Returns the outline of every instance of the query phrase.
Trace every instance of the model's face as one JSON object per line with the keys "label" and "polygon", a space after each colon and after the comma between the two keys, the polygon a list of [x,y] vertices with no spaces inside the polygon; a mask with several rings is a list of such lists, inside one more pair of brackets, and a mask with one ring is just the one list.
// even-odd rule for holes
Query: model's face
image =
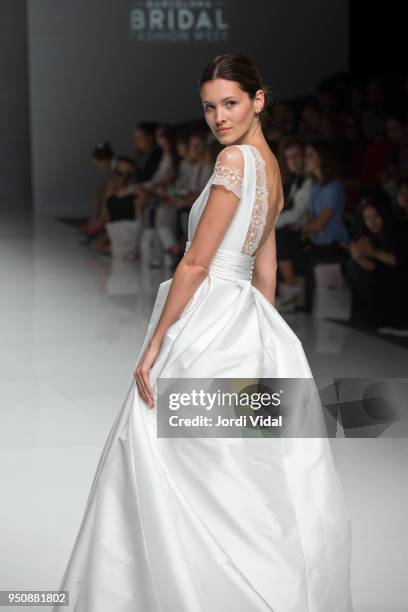
{"label": "model's face", "polygon": [[285,150],[285,157],[286,161],[289,171],[295,174],[302,174],[304,170],[304,157],[303,152],[301,147],[297,146],[291,146]]}
{"label": "model's face", "polygon": [[305,153],[305,167],[306,171],[315,174],[319,171],[320,167],[320,159],[316,150],[312,146],[307,146]]}
{"label": "model's face", "polygon": [[[217,78],[202,85],[200,93],[205,117],[207,123],[219,142],[226,145],[232,144],[241,140],[252,126],[256,119],[255,113],[260,112],[263,106],[263,91],[259,90],[256,94],[260,96],[252,101],[247,92],[243,91],[236,81],[231,81],[220,78]],[[227,129],[220,131],[221,127]]]}
{"label": "model's face", "polygon": [[377,234],[381,232],[383,226],[383,222],[382,218],[378,213],[375,208],[371,206],[367,206],[363,212],[363,219],[365,224],[371,232]]}
{"label": "model's face", "polygon": [[402,185],[399,189],[396,197],[398,205],[402,208],[408,211],[408,185]]}

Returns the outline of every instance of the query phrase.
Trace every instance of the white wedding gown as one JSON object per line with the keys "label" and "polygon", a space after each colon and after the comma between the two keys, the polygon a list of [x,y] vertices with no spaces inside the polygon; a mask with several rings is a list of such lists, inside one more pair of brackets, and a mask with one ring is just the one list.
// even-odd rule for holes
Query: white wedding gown
{"label": "white wedding gown", "polygon": [[[80,528],[60,588],[70,591],[70,612],[353,612],[350,591],[350,562],[351,542],[350,519],[328,438],[281,438],[158,438],[156,432],[157,409],[149,409],[139,395],[132,375],[129,389],[106,442],[95,475]],[[265,222],[267,198],[265,163],[256,147],[244,144],[221,150],[212,175],[190,211],[188,249],[213,182],[222,185],[240,197],[238,208],[206,276],[176,322],[167,331],[158,357],[149,375],[153,386],[158,378],[313,378],[300,341],[272,304],[251,284],[252,264]],[[172,279],[160,285],[143,347],[143,352],[160,316]]]}

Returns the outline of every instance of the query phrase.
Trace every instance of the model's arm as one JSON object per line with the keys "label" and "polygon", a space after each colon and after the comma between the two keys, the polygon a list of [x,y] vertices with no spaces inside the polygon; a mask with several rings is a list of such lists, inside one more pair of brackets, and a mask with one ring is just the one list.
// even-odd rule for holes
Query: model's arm
{"label": "model's arm", "polygon": [[[160,346],[168,329],[179,317],[196,290],[207,275],[210,264],[234,216],[240,199],[236,193],[230,190],[231,186],[231,175],[235,178],[239,176],[242,182],[244,167],[243,153],[239,147],[230,146],[223,149],[219,154],[217,160],[219,169],[223,168],[223,175],[215,176],[204,210],[201,216],[189,249],[178,265],[174,274],[170,289],[159,320],[151,338],[151,344]],[[217,177],[219,181],[216,185]]]}

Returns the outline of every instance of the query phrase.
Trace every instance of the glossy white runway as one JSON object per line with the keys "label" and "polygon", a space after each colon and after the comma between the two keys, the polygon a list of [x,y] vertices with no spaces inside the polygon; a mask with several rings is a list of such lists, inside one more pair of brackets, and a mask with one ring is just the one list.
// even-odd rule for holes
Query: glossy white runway
{"label": "glossy white runway", "polygon": [[[31,228],[25,217],[1,219],[0,230],[0,438],[2,501],[0,508],[0,589],[49,590],[57,588],[78,528],[98,458],[113,420],[123,401],[128,381],[142,342],[159,283],[170,276],[164,272],[124,263],[112,266],[110,259],[79,245],[80,236],[77,230],[47,218],[37,219]],[[352,582],[355,612],[402,612],[408,609],[407,562],[407,528],[408,502],[406,469],[408,454],[407,439],[352,440],[339,438],[332,443],[352,518],[353,540]],[[330,322],[317,322],[308,315],[297,314],[284,317],[301,339],[315,377],[407,377],[408,352],[400,347]]]}

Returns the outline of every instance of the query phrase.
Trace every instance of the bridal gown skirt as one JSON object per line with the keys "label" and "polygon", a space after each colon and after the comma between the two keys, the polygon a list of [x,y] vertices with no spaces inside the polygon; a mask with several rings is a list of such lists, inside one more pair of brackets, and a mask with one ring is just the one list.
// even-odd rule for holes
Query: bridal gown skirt
{"label": "bridal gown skirt", "polygon": [[[272,438],[158,438],[156,431],[157,410],[146,407],[132,377],[128,392],[107,439],[93,481],[82,522],[60,588],[69,590],[71,612],[353,612],[350,591],[350,563],[351,541],[350,518],[327,438]],[[153,386],[158,378],[270,378],[313,377],[300,341],[269,301],[246,279],[241,279],[239,260],[226,271],[220,251],[209,274],[196,291],[179,318],[168,331],[149,377]],[[172,280],[161,282],[142,350],[142,354],[161,313]]]}

